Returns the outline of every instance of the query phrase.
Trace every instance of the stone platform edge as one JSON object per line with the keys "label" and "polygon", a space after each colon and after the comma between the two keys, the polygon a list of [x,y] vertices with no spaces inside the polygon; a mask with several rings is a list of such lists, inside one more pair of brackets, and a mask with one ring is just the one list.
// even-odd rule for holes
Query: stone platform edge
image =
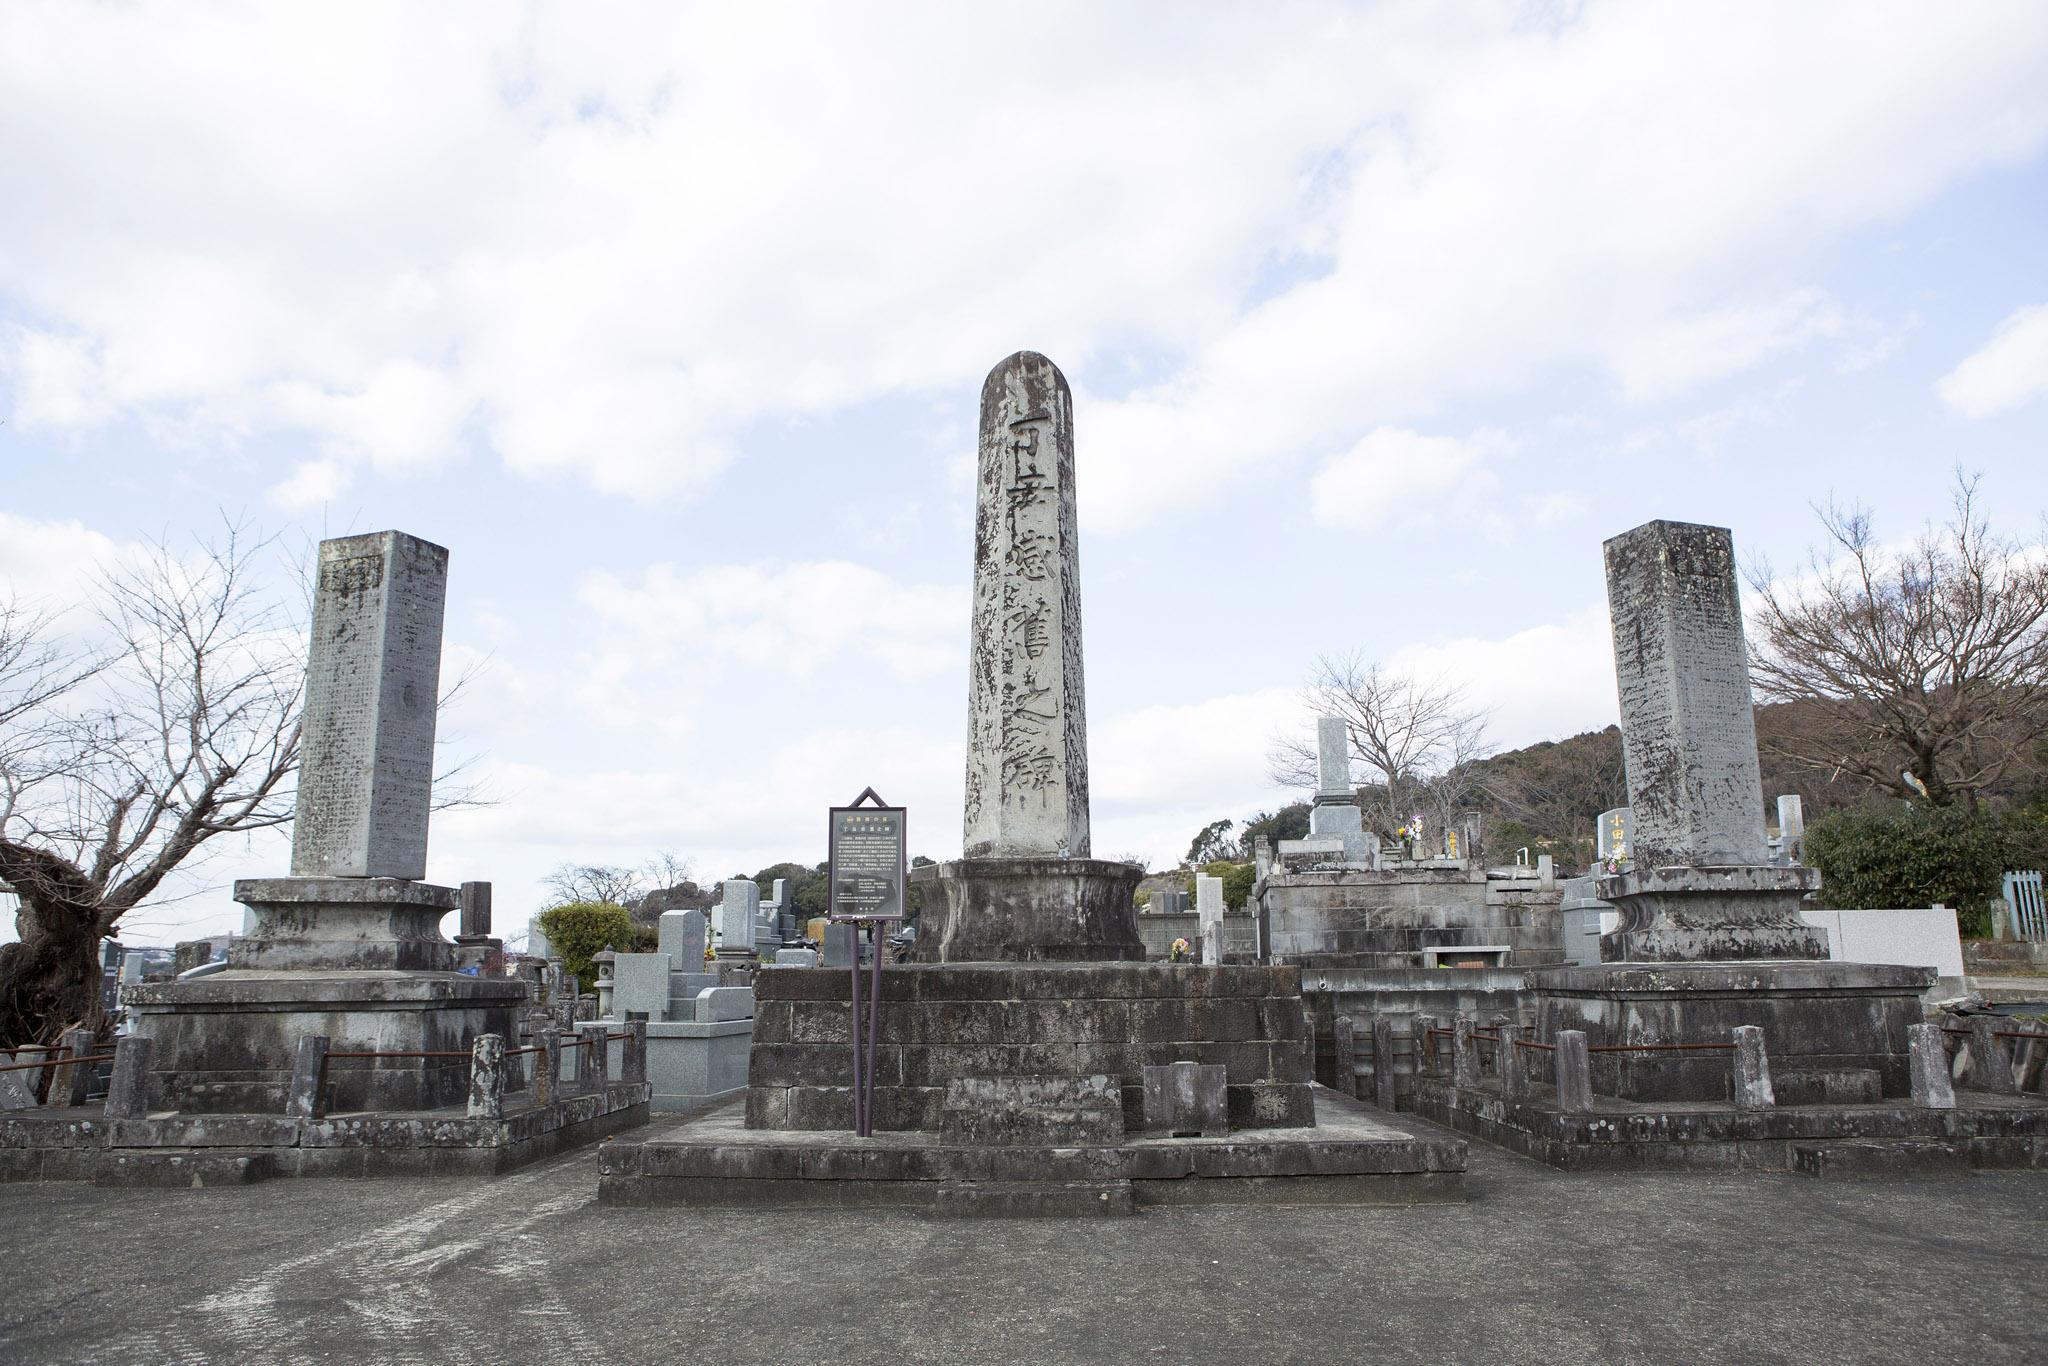
{"label": "stone platform edge", "polygon": [[793,1207],[895,1207],[941,1212],[963,1192],[1028,1187],[1044,1193],[1128,1187],[1127,1202],[1142,1205],[1261,1203],[1317,1205],[1403,1205],[1463,1201],[1468,1148],[1462,1139],[1420,1136],[1374,1109],[1324,1088],[1315,1088],[1315,1129],[1256,1130],[1213,1139],[1142,1137],[1095,1145],[968,1145],[886,1133],[862,1140],[845,1131],[765,1131],[737,1128],[738,1107],[717,1107],[644,1138],[607,1144],[600,1157],[599,1203],[617,1206]]}
{"label": "stone platform edge", "polygon": [[1442,1077],[1418,1076],[1403,1094],[1403,1108],[1431,1122],[1567,1171],[1719,1170],[1796,1170],[1798,1146],[1827,1143],[1946,1141],[1965,1147],[1972,1168],[2048,1170],[2048,1105],[1978,1093],[1959,1093],[1955,1110],[1924,1109],[1903,1103],[1785,1106],[1764,1110],[1740,1110],[1730,1105],[1597,1102],[1592,1113],[1564,1113],[1543,1089],[1516,1101],[1484,1089],[1461,1088]]}
{"label": "stone platform edge", "polygon": [[207,1156],[254,1158],[259,1176],[339,1177],[492,1175],[508,1172],[538,1160],[646,1123],[650,1114],[649,1084],[614,1082],[603,1092],[566,1096],[553,1108],[518,1111],[498,1120],[475,1119],[453,1112],[339,1114],[317,1121],[262,1114],[199,1114],[108,1120],[96,1110],[38,1110],[0,1114],[0,1181],[89,1180],[102,1184],[165,1185],[152,1177],[183,1164],[199,1173]]}

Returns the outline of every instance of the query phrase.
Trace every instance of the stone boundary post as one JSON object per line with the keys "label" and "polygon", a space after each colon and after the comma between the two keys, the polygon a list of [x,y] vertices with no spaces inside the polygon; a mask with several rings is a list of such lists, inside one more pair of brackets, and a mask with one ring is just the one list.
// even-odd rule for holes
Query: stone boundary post
{"label": "stone boundary post", "polygon": [[561,1093],[561,1038],[559,1029],[548,1027],[541,1031],[539,1037],[541,1052],[535,1056],[533,1092],[535,1106],[548,1107],[558,1103]]}
{"label": "stone boundary post", "polygon": [[331,1044],[328,1036],[306,1035],[300,1038],[287,1091],[285,1114],[290,1118],[317,1120],[323,1118],[325,1107],[321,1084],[324,1060]]}
{"label": "stone boundary post", "polygon": [[1756,1110],[1774,1108],[1775,1101],[1763,1031],[1758,1026],[1736,1026],[1733,1030],[1735,1049],[1733,1056],[1733,1081],[1734,1103],[1739,1110]]}
{"label": "stone boundary post", "polygon": [[1387,1016],[1376,1016],[1373,1025],[1375,1098],[1380,1107],[1389,1111],[1395,1110],[1397,1101],[1395,1047],[1392,1022]]}
{"label": "stone boundary post", "polygon": [[153,1053],[153,1041],[146,1037],[130,1035],[117,1040],[114,1065],[105,1112],[107,1119],[138,1119],[146,1116],[149,1071]]}
{"label": "stone boundary post", "polygon": [[[91,1071],[90,1065],[69,1061],[64,1065],[53,1069],[45,1103],[50,1106],[82,1106],[85,1102]],[[62,1040],[63,1056],[69,1059],[83,1058],[92,1054],[94,1037],[93,1032],[82,1027],[65,1031]]]}
{"label": "stone boundary post", "polygon": [[1581,1030],[1560,1030],[1555,1037],[1555,1081],[1559,1107],[1566,1113],[1587,1113],[1593,1108],[1587,1035]]}
{"label": "stone boundary post", "polygon": [[2002,1093],[2016,1093],[2017,1085],[2012,1066],[1995,1033],[2006,1020],[1991,1016],[1971,1016],[1968,1021],[1970,1033],[1967,1043],[1971,1065],[1972,1078],[1979,1089]]}
{"label": "stone boundary post", "polygon": [[1434,1075],[1436,1071],[1436,1043],[1434,1031],[1437,1027],[1435,1017],[1430,1014],[1418,1014],[1413,1017],[1417,1073],[1423,1075]]}
{"label": "stone boundary post", "polygon": [[467,1113],[470,1119],[502,1120],[505,1076],[505,1038],[500,1034],[484,1033],[474,1040],[472,1050],[472,1071]]}
{"label": "stone boundary post", "polygon": [[1460,1089],[1476,1089],[1480,1081],[1480,1063],[1476,1043],[1473,1037],[1474,1021],[1469,1015],[1461,1013],[1455,1017],[1453,1028],[1453,1084]]}
{"label": "stone boundary post", "polygon": [[1355,1035],[1354,1022],[1346,1015],[1339,1013],[1334,1018],[1333,1029],[1337,1089],[1344,1094],[1355,1098],[1357,1094]]}
{"label": "stone boundary post", "polygon": [[629,1011],[625,1013],[627,1037],[623,1051],[621,1081],[638,1085],[647,1082],[647,1037],[648,1011]]}
{"label": "stone boundary post", "polygon": [[602,1095],[608,1083],[609,1061],[608,1027],[602,1022],[583,1024],[580,1029],[584,1046],[578,1061],[579,1090]]}
{"label": "stone boundary post", "polygon": [[1503,1098],[1520,1099],[1528,1093],[1528,1080],[1522,1051],[1517,1045],[1520,1032],[1515,1020],[1507,1019],[1497,1025],[1498,1040],[1496,1058],[1496,1069]]}
{"label": "stone boundary post", "polygon": [[1908,1026],[1909,1045],[1908,1050],[1911,1080],[1911,1099],[1914,1107],[1953,1110],[1956,1104],[1948,1057],[1940,1027],[1934,1024],[1923,1023]]}

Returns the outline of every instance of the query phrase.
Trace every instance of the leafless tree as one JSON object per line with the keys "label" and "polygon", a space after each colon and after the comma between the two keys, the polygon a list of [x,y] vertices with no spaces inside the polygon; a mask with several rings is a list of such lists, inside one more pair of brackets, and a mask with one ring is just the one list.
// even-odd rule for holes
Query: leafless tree
{"label": "leafless tree", "polygon": [[1832,505],[1817,510],[1829,542],[1809,554],[1807,573],[1787,583],[1760,560],[1751,567],[1751,672],[1762,699],[1803,703],[1800,726],[1765,733],[1764,744],[1774,752],[1818,768],[1851,773],[1881,792],[1940,805],[1975,804],[2048,736],[2048,537],[2028,542],[1994,534],[1978,511],[1978,479],[1958,474],[1949,521],[1926,529],[1908,548],[1888,548],[1875,537],[1867,510]]}
{"label": "leafless tree", "polygon": [[18,943],[0,948],[0,1040],[50,1041],[71,1025],[102,1026],[97,946],[176,869],[217,836],[276,825],[291,819],[303,674],[303,633],[288,604],[260,586],[257,565],[272,545],[232,522],[193,556],[182,558],[161,542],[138,558],[104,569],[95,602],[105,648],[98,652],[54,639],[49,624],[10,611],[7,646],[0,649],[0,877],[18,894]]}
{"label": "leafless tree", "polygon": [[[1421,811],[1444,824],[1477,796],[1478,761],[1490,752],[1484,735],[1490,712],[1470,705],[1462,688],[1441,678],[1429,679],[1390,670],[1357,654],[1345,657],[1322,657],[1301,696],[1305,710],[1315,716],[1340,716],[1346,721],[1352,755],[1367,771],[1359,793],[1368,826],[1387,838]],[[1313,746],[1300,737],[1280,737],[1269,754],[1269,775],[1277,785],[1313,788],[1317,781],[1317,755]]]}
{"label": "leafless tree", "polygon": [[562,863],[544,877],[542,882],[556,898],[556,904],[587,902],[607,903],[624,906],[638,898],[644,887],[642,870],[623,866]]}

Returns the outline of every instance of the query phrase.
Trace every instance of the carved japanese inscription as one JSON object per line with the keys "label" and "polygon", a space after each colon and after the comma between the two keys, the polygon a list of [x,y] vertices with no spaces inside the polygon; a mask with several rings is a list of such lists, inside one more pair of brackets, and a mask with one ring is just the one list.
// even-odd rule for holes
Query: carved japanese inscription
{"label": "carved japanese inscription", "polygon": [[964,844],[966,856],[1089,856],[1087,774],[1073,464],[1072,403],[1066,380],[1048,359],[1027,351],[1010,357],[989,374],[982,391]]}

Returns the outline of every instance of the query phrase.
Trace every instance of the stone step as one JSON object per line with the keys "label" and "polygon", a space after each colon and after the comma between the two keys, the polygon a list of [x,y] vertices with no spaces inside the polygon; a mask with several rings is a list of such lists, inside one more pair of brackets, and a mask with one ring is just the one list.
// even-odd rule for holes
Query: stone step
{"label": "stone step", "polygon": [[1793,1170],[1800,1174],[1824,1178],[1887,1177],[1968,1173],[1971,1169],[1969,1144],[1958,1140],[1849,1140],[1792,1144]]}
{"label": "stone step", "polygon": [[1096,1182],[1055,1183],[1020,1181],[955,1182],[941,1183],[929,1211],[935,1216],[1005,1218],[1034,1217],[1087,1217],[1134,1214],[1135,1210],[1132,1183],[1125,1178]]}
{"label": "stone step", "polygon": [[221,1149],[140,1149],[107,1151],[100,1155],[94,1167],[93,1184],[103,1187],[178,1188],[249,1185],[278,1175],[274,1159],[268,1152],[239,1152]]}

